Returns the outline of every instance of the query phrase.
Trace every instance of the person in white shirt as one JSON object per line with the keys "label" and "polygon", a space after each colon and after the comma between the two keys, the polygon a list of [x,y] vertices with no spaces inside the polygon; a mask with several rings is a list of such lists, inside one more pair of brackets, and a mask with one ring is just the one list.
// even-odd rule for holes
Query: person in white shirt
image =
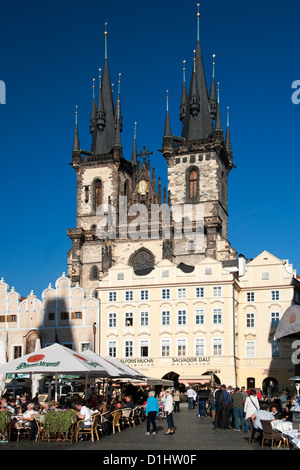
{"label": "person in white shirt", "polygon": [[196,392],[195,391],[192,387],[190,387],[187,392],[188,404],[188,409],[193,409],[194,401]]}
{"label": "person in white shirt", "polygon": [[173,397],[170,389],[166,389],[166,399],[164,403],[164,409],[166,413],[168,427],[168,431],[164,434],[169,435],[174,434],[174,427],[173,414],[174,406],[173,401]]}
{"label": "person in white shirt", "polygon": [[92,413],[90,409],[86,406],[85,407],[84,402],[80,402],[75,404],[76,408],[79,412],[78,415],[77,414],[79,420],[83,420],[84,422],[79,423],[79,426],[81,429],[86,428],[90,428],[92,425]]}

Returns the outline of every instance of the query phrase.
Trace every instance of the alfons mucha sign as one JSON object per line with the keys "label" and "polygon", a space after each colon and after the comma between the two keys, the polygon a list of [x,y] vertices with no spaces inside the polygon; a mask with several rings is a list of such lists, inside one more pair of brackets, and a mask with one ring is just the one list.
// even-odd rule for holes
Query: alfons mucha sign
{"label": "alfons mucha sign", "polygon": [[172,357],[154,358],[146,357],[124,358],[120,359],[123,363],[138,370],[146,370],[150,368],[157,368],[166,366],[187,367],[205,365],[203,364],[209,365],[211,360],[208,356],[201,356],[197,357]]}

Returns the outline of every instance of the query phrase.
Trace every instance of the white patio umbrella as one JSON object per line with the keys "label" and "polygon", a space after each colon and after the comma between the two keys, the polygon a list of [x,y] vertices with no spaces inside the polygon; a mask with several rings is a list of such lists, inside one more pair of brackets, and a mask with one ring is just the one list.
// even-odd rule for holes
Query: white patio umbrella
{"label": "white patio umbrella", "polygon": [[[41,378],[41,374],[32,374],[31,377],[32,381],[32,385],[31,389],[32,397],[34,398],[39,389],[39,382]],[[41,348],[41,343],[39,338],[36,339],[35,348],[35,353],[37,353]]]}
{"label": "white patio umbrella", "polygon": [[107,376],[111,378],[127,378],[129,375],[128,371],[125,371],[124,368],[119,367],[118,364],[114,364],[106,358],[104,358],[98,355],[90,350],[86,350],[85,355],[89,356],[91,359],[96,361],[106,370],[108,375]]}
{"label": "white patio umbrella", "polygon": [[[1,337],[0,344],[0,364],[5,364],[7,360],[7,351],[8,339],[7,332],[8,331],[4,330]],[[1,398],[5,391],[5,385],[6,373],[2,373],[4,374],[0,374],[0,392]]]}
{"label": "white patio umbrella", "polygon": [[127,365],[113,357],[107,355],[104,359],[114,366],[119,368],[123,373],[126,376],[130,378],[135,378],[139,379],[142,378],[142,379],[147,377],[143,374]]}
{"label": "white patio umbrella", "polygon": [[55,343],[45,348],[41,349],[36,353],[31,353],[6,363],[0,366],[0,373],[11,373],[18,374],[23,373],[55,375],[56,384],[55,399],[57,399],[57,378],[58,374],[66,374],[85,375],[87,381],[87,376],[96,377],[107,377],[108,375],[107,371],[94,359],[92,359],[83,353],[79,353],[56,343]]}

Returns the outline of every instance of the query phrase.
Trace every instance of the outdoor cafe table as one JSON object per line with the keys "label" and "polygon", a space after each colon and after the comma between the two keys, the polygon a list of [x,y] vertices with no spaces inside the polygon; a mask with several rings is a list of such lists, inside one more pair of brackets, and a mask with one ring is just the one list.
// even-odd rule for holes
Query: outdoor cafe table
{"label": "outdoor cafe table", "polygon": [[288,438],[290,444],[292,444],[295,448],[300,449],[300,431],[297,429],[292,429],[283,432],[282,435],[283,438],[286,439]]}
{"label": "outdoor cafe table", "polygon": [[275,420],[271,422],[272,426],[273,429],[282,432],[287,431],[292,429],[292,423],[291,421],[279,420]]}

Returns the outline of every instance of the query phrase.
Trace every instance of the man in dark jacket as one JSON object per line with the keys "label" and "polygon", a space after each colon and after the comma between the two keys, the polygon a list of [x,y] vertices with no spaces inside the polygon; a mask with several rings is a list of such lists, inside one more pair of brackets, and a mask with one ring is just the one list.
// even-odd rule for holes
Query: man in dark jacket
{"label": "man in dark jacket", "polygon": [[226,410],[225,397],[223,391],[223,390],[220,385],[219,387],[215,393],[215,398],[216,412],[214,424],[214,429],[225,429],[226,422]]}
{"label": "man in dark jacket", "polygon": [[201,386],[197,392],[198,415],[198,417],[204,419],[206,415],[206,406],[210,391],[210,390],[204,388],[204,386]]}

